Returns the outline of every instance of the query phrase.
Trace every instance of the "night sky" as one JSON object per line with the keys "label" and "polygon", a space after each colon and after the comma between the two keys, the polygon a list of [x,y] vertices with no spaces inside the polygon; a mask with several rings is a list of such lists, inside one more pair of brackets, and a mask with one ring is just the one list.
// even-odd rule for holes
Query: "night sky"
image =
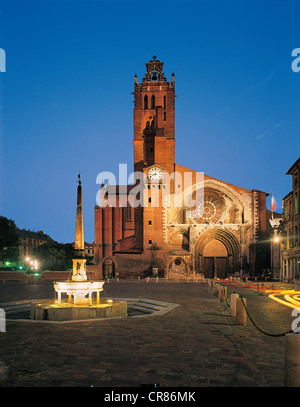
{"label": "night sky", "polygon": [[[154,55],[164,63],[164,74],[171,82],[171,73],[175,72],[176,106],[176,163],[244,188],[261,190],[273,194],[281,213],[281,200],[291,189],[291,177],[285,174],[300,155],[300,74],[292,71],[292,50],[300,47],[300,1],[212,1],[84,1],[68,0],[53,1],[3,0],[0,6],[0,47],[6,52],[6,72],[0,72],[1,138],[0,214],[14,220],[19,228],[42,230],[61,243],[74,242],[75,229],[77,175],[80,170],[82,180],[85,241],[94,241],[94,208],[98,188],[96,177],[102,171],[112,171],[118,178],[118,164],[128,164],[128,173],[133,172],[133,104],[134,74],[140,83],[146,71],[145,64]],[[266,203],[270,210],[270,196]]]}

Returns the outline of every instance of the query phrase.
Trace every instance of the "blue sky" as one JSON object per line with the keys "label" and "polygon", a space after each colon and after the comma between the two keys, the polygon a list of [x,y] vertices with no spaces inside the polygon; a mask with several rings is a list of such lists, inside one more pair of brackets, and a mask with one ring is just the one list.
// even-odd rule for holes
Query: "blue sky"
{"label": "blue sky", "polygon": [[[52,1],[4,0],[0,6],[0,47],[6,51],[6,73],[0,73],[0,149],[1,168],[0,189],[0,214],[16,221],[17,227],[43,231],[59,242],[74,242],[76,207],[76,180],[79,169],[82,176],[85,241],[94,241],[94,208],[98,187],[95,177],[102,171],[118,172],[118,163],[127,163],[129,173],[133,170],[133,104],[134,74],[141,81],[145,72],[145,64],[155,54],[164,64],[164,73],[169,81],[174,71],[176,84],[176,160],[179,164],[241,187],[273,193],[280,210],[281,200],[291,189],[291,179],[285,173],[299,157],[300,145],[300,74],[292,71],[292,49],[300,47],[299,1],[164,1],[156,2],[132,1],[84,1],[68,0]],[[266,203],[270,209],[270,197]]]}

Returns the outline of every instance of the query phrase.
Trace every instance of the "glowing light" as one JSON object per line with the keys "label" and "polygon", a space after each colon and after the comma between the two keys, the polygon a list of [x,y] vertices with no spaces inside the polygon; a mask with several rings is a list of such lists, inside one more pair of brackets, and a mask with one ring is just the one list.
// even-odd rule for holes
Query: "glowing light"
{"label": "glowing light", "polygon": [[279,242],[279,237],[277,235],[274,239],[275,242]]}
{"label": "glowing light", "polygon": [[[270,294],[269,297],[270,298],[276,301],[281,304],[291,308],[296,309],[300,308],[300,302],[299,297],[300,291],[290,290],[277,290],[276,293]],[[277,297],[282,295],[284,299]]]}

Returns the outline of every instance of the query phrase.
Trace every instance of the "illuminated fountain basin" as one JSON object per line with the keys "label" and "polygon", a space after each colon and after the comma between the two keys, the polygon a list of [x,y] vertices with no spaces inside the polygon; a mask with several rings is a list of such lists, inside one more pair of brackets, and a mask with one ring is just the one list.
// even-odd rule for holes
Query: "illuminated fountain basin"
{"label": "illuminated fountain basin", "polygon": [[[66,293],[69,298],[69,303],[72,303],[72,296],[74,305],[86,305],[88,300],[89,305],[92,305],[92,293],[95,292],[97,293],[97,303],[99,306],[100,300],[100,291],[103,291],[103,287],[104,281],[96,281],[92,282],[88,281],[77,281],[72,281],[58,282],[54,283],[54,288],[58,295],[58,305],[61,305],[61,294]],[[87,301],[86,295],[90,296]]]}
{"label": "illuminated fountain basin", "polygon": [[[91,282],[87,281],[66,281],[54,283],[54,288],[58,295],[58,301],[44,301],[32,304],[31,307],[30,318],[34,320],[65,321],[83,320],[88,319],[106,318],[127,316],[127,302],[125,301],[106,300],[100,299],[100,292],[103,291],[103,287],[104,281],[95,281]],[[67,294],[68,298],[66,301],[62,301],[61,293]],[[96,292],[96,299],[92,298],[92,292]]]}

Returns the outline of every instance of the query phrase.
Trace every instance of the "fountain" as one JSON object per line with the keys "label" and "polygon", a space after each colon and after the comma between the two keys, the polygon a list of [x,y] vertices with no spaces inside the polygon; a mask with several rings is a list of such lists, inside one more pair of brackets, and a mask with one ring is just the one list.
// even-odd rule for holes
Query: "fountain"
{"label": "fountain", "polygon": [[[87,277],[86,261],[84,258],[84,238],[83,223],[82,200],[82,191],[80,175],[78,175],[77,202],[75,241],[76,258],[73,259],[72,278],[66,281],[54,282],[54,288],[57,293],[58,297],[57,301],[41,301],[31,305],[31,319],[56,320],[60,321],[65,320],[71,320],[114,317],[127,315],[127,305],[126,301],[100,300],[100,293],[103,289],[105,281],[101,280],[97,281],[89,281]],[[62,293],[66,293],[68,297],[68,301],[62,301]],[[93,302],[92,293],[96,292],[96,302]]]}

